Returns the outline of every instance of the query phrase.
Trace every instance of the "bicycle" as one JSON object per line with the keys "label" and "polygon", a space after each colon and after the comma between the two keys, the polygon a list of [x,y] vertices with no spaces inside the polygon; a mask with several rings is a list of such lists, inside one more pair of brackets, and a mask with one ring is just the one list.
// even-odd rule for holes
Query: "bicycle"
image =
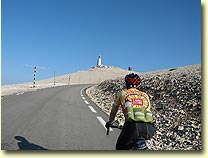
{"label": "bicycle", "polygon": [[[146,145],[146,140],[144,138],[140,137],[138,137],[134,142],[132,148],[129,150],[148,150],[147,143]],[[107,127],[107,131],[106,135],[109,135],[110,127],[112,128],[116,128],[122,130],[123,126],[121,125],[110,125],[108,129]]]}

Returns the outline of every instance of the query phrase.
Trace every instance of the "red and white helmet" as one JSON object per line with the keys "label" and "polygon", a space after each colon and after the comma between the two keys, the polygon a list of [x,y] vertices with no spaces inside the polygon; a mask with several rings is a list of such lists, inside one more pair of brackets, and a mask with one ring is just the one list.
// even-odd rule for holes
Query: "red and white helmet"
{"label": "red and white helmet", "polygon": [[134,87],[138,86],[141,82],[141,80],[139,76],[136,74],[132,73],[125,76],[125,78],[126,86],[129,87]]}

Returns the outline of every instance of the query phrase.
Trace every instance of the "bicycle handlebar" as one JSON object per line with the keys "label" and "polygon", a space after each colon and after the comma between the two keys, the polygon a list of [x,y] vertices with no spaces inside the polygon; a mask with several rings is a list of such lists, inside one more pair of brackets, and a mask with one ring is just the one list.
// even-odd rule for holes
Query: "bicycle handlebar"
{"label": "bicycle handlebar", "polygon": [[110,127],[113,128],[122,129],[124,127],[121,125],[110,125],[108,129],[107,127],[107,131],[106,135],[109,135]]}

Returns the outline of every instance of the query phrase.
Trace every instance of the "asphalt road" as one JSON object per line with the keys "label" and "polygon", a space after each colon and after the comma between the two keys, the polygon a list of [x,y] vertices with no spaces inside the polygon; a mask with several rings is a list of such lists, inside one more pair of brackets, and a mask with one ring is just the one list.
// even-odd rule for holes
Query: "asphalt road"
{"label": "asphalt road", "polygon": [[106,130],[103,125],[108,119],[107,115],[90,100],[85,94],[84,89],[88,85],[72,85],[66,86],[48,88],[16,95],[6,96],[2,98],[1,113],[1,150],[40,150],[38,149],[46,150],[115,150],[115,146],[117,138],[120,132],[118,129],[113,129],[107,137]]}

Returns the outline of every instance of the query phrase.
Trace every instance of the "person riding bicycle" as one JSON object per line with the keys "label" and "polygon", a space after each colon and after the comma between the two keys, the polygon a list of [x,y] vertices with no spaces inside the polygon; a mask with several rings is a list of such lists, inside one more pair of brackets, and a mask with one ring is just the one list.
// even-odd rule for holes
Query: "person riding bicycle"
{"label": "person riding bicycle", "polygon": [[126,88],[121,91],[117,93],[117,96],[110,113],[109,120],[104,127],[109,128],[111,124],[112,125],[120,105],[122,109],[122,111],[125,117],[125,122],[116,144],[116,149],[119,150],[130,150],[135,144],[135,142],[137,142],[138,148],[141,149],[145,149],[147,148],[146,144],[146,140],[150,139],[154,134],[155,132],[155,127],[153,123],[152,124],[153,120],[152,114],[150,108],[150,101],[148,95],[144,92],[143,92],[138,89],[141,82],[141,81],[140,77],[136,74],[132,73],[125,76],[125,78]]}

